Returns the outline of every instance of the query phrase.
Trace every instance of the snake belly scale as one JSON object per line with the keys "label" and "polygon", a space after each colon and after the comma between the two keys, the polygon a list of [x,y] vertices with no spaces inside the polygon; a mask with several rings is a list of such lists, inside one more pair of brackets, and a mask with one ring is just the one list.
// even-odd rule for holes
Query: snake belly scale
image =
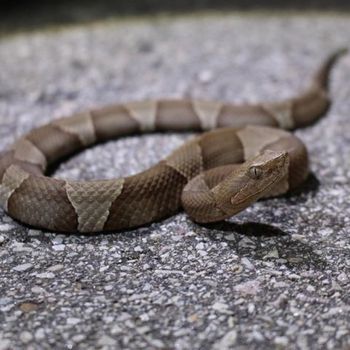
{"label": "snake belly scale", "polygon": [[[293,129],[311,124],[323,115],[329,107],[328,80],[331,68],[344,49],[329,56],[317,70],[308,89],[296,97],[283,101],[250,105],[237,105],[215,101],[193,100],[167,100],[135,102],[110,106],[59,119],[33,130],[18,140],[6,151],[0,154],[0,204],[9,215],[20,222],[39,228],[64,232],[96,232],[128,229],[153,222],[174,214],[182,207],[196,222],[211,222],[225,219],[242,210],[260,198],[279,195],[300,185],[308,175],[308,158],[306,148],[300,140],[285,129]],[[97,143],[123,136],[142,132],[187,131],[206,131],[186,143],[166,158],[147,170],[135,175],[111,180],[81,181],[62,180],[44,176],[48,166],[69,155]]]}

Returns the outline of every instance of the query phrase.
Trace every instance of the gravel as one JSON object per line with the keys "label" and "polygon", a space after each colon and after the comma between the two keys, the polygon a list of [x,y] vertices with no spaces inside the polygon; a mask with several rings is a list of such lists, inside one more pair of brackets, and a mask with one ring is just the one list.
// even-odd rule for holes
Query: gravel
{"label": "gravel", "polygon": [[[21,226],[0,210],[0,349],[233,349],[349,349],[350,345],[350,185],[350,122],[350,56],[345,56],[333,71],[331,87],[334,103],[327,116],[314,126],[296,132],[309,148],[313,175],[298,193],[258,203],[226,222],[203,227],[193,223],[182,213],[150,226],[122,233],[95,235],[65,235],[40,231]],[[349,46],[350,18],[346,15],[243,15],[231,13],[181,17],[163,17],[103,22],[97,24],[2,37],[0,44],[0,148],[5,148],[17,137],[32,128],[59,116],[98,105],[144,98],[195,96],[240,102],[279,99],[293,94],[305,86],[315,66],[329,51],[340,46]],[[165,156],[191,135],[170,134],[126,138],[90,149],[59,166],[53,176],[78,179],[109,178],[141,171]]]}

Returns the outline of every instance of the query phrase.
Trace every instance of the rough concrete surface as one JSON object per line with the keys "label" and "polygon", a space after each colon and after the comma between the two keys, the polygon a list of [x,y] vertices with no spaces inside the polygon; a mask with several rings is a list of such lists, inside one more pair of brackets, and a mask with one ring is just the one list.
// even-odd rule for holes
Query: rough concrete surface
{"label": "rough concrete surface", "polygon": [[[150,226],[123,233],[95,235],[66,235],[44,232],[21,226],[0,210],[0,349],[246,349],[350,349],[350,343],[350,84],[350,54],[341,60],[332,73],[331,89],[334,103],[327,116],[314,126],[296,132],[307,144],[314,174],[299,193],[258,203],[227,222],[204,227],[194,224],[182,213]],[[32,128],[56,117],[94,106],[143,98],[194,96],[238,102],[280,99],[294,94],[306,85],[312,71],[327,53],[340,46],[350,46],[350,17],[343,15],[276,15],[220,15],[115,21],[65,29],[22,34],[2,38],[0,44],[0,148],[4,149],[15,138]],[[57,168],[54,176],[78,179],[107,178],[139,172],[165,156],[191,135],[170,134],[127,138],[95,147],[71,159]]]}

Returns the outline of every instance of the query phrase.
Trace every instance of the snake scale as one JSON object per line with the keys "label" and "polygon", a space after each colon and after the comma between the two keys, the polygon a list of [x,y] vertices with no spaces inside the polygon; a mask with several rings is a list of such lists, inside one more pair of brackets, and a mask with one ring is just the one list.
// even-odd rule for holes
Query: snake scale
{"label": "snake scale", "polygon": [[[0,154],[0,204],[9,215],[20,222],[39,228],[64,232],[95,232],[128,229],[153,222],[174,214],[182,207],[197,222],[211,222],[225,219],[244,209],[259,198],[280,195],[300,185],[308,175],[308,158],[306,148],[298,138],[286,131],[309,125],[326,113],[330,103],[328,91],[330,69],[344,50],[339,50],[327,58],[315,73],[310,85],[303,93],[291,99],[270,103],[236,105],[214,101],[194,100],[167,100],[135,102],[115,105],[76,114],[72,116],[55,120],[30,132],[18,140],[6,151]],[[81,181],[62,180],[45,176],[47,167],[60,159],[94,144],[130,134],[163,131],[206,131],[186,143],[166,158],[147,170],[132,176],[107,180]]]}

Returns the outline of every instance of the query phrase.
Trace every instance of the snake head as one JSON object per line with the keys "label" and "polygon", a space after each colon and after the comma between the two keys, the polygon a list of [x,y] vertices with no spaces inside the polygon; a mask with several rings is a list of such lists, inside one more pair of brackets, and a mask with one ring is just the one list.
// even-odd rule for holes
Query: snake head
{"label": "snake head", "polygon": [[289,166],[289,160],[288,153],[284,152],[279,152],[267,150],[255,158],[243,166],[243,173],[241,176],[244,184],[231,198],[231,204],[240,206],[241,202],[249,202],[250,203],[259,199],[271,191],[276,184],[277,184],[287,175]]}
{"label": "snake head", "polygon": [[289,165],[289,157],[287,152],[282,152],[266,150],[254,158],[242,164],[221,183],[216,186],[213,190],[216,201],[219,205],[220,209],[226,213],[228,217],[233,215],[243,210],[259,199],[275,191],[275,187],[281,185],[288,175]]}

